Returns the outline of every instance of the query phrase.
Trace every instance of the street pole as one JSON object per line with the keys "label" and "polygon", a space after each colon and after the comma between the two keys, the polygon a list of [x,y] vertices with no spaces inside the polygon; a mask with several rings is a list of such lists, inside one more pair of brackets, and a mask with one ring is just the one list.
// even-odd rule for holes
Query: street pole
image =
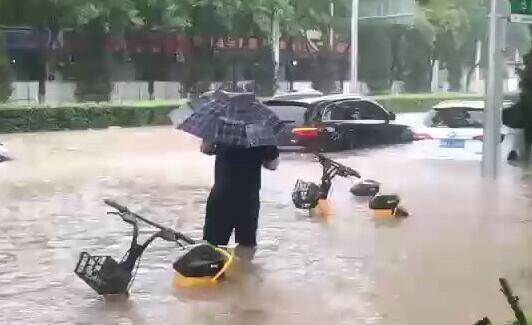
{"label": "street pole", "polygon": [[280,57],[280,29],[278,12],[275,9],[273,13],[272,26],[272,42],[274,70],[274,86],[277,86],[279,79]]}
{"label": "street pole", "polygon": [[330,28],[329,33],[330,31],[329,40],[331,52],[334,48],[334,32],[333,23],[335,11],[335,7],[334,2],[331,1],[330,6],[330,18],[331,16]]}
{"label": "street pole", "polygon": [[503,0],[491,0],[491,8],[489,24],[488,65],[488,75],[487,82],[484,118],[483,148],[482,163],[482,176],[488,178],[495,180],[497,178],[499,169],[501,152],[500,144],[501,140],[501,110],[503,103],[503,67],[504,37],[506,24],[506,20],[503,14]]}
{"label": "street pole", "polygon": [[354,94],[358,92],[358,23],[359,17],[358,13],[359,5],[359,0],[352,0],[351,30],[351,49],[350,64],[351,62],[350,71],[350,93]]}

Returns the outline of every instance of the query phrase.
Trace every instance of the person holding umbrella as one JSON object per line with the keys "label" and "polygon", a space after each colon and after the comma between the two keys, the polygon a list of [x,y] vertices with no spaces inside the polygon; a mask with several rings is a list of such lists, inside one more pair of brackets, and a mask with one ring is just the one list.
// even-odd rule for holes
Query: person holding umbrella
{"label": "person holding umbrella", "polygon": [[257,244],[257,233],[260,204],[261,172],[262,167],[272,170],[277,169],[279,156],[276,138],[284,126],[281,120],[271,111],[256,99],[253,94],[238,94],[232,95],[216,92],[210,100],[197,103],[192,114],[177,127],[202,139],[201,151],[206,154],[216,156],[215,167],[215,181],[209,195],[207,203],[203,238],[212,245],[221,246],[227,245],[234,230],[236,243],[240,246],[254,248]]}

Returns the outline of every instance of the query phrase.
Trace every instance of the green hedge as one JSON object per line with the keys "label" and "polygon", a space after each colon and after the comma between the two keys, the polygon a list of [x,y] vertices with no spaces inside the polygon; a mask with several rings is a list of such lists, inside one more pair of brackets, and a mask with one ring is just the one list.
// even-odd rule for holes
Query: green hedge
{"label": "green hedge", "polygon": [[182,103],[178,102],[171,103],[138,103],[126,105],[100,104],[77,104],[54,106],[35,105],[37,106],[0,105],[0,133],[65,130],[100,129],[115,126],[129,127],[155,125],[169,125],[171,122],[167,115]]}
{"label": "green hedge", "polygon": [[442,101],[459,99],[464,100],[482,100],[483,96],[457,93],[442,93],[440,94],[417,94],[395,95],[387,95],[374,97],[378,102],[388,109],[396,113],[421,112],[427,111],[434,106]]}

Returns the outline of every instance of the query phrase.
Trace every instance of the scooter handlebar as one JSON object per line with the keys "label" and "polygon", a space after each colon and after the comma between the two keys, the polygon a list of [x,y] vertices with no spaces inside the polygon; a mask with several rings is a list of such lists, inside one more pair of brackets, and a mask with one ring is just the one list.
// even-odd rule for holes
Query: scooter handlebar
{"label": "scooter handlebar", "polygon": [[355,170],[349,167],[345,166],[342,167],[344,167],[342,171],[342,169],[340,170],[346,174],[346,176],[352,176],[357,178],[361,178],[361,175]]}
{"label": "scooter handlebar", "polygon": [[351,168],[341,164],[329,158],[324,156],[323,154],[318,153],[316,155],[320,164],[326,166],[326,165],[334,167],[338,171],[338,175],[342,176],[343,177],[348,177],[352,176],[357,178],[361,178],[361,175],[355,170]]}
{"label": "scooter handlebar", "polygon": [[105,199],[104,202],[107,205],[117,210],[118,212],[123,213],[129,212],[129,210],[127,207],[120,204],[114,201],[109,199]]}
{"label": "scooter handlebar", "polygon": [[152,221],[141,216],[131,212],[127,207],[120,204],[112,200],[107,199],[103,201],[107,205],[117,210],[119,214],[121,214],[123,220],[127,222],[136,222],[137,219],[142,221],[152,226],[161,230],[160,237],[165,240],[170,241],[182,240],[188,244],[196,244],[195,240],[181,233],[171,229]]}

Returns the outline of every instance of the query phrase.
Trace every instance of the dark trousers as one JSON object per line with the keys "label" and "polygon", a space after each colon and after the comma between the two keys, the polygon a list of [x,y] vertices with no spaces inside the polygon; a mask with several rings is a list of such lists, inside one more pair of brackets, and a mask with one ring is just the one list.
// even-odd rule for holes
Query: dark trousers
{"label": "dark trousers", "polygon": [[524,129],[525,143],[525,147],[523,155],[523,162],[524,160],[526,166],[529,166],[532,153],[532,126],[529,126]]}
{"label": "dark trousers", "polygon": [[211,190],[207,203],[203,239],[207,241],[212,245],[223,246],[228,244],[233,230],[235,230],[235,241],[240,245],[254,247],[257,243],[256,234],[258,226],[258,221],[260,206],[259,191],[231,191],[218,189],[214,186]]}

